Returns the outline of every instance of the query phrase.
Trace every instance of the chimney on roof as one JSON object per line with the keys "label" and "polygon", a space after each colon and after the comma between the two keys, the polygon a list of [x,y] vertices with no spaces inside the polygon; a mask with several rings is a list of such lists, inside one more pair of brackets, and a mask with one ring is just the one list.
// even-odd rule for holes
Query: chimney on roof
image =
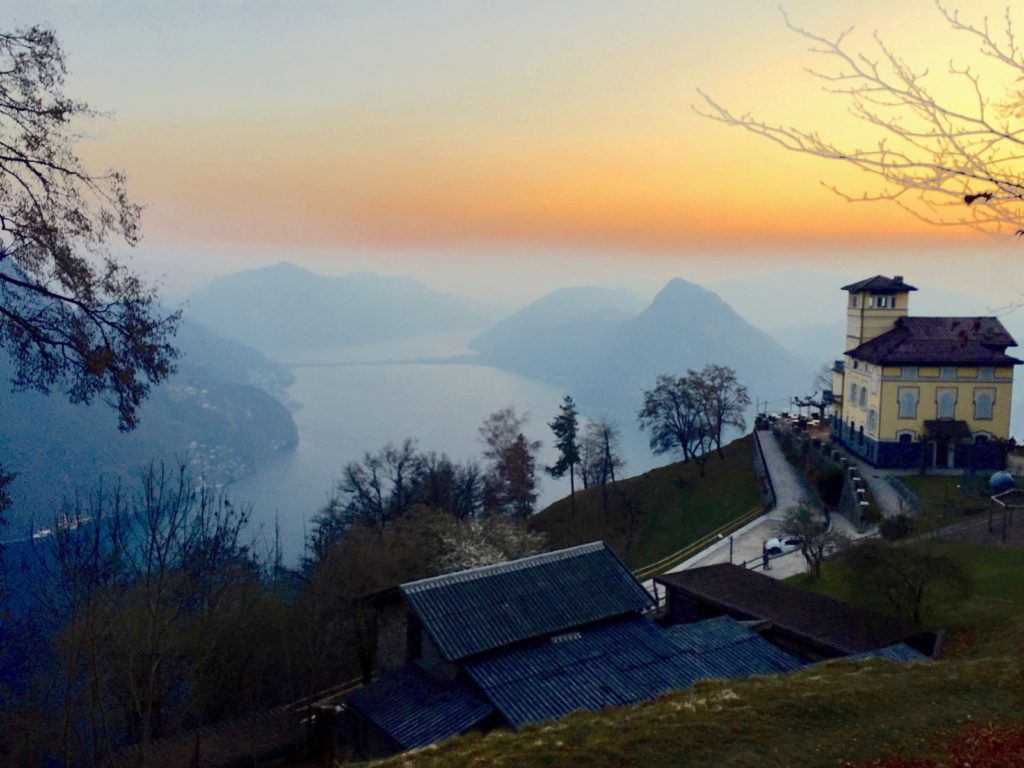
{"label": "chimney on roof", "polygon": [[893,282],[897,284],[903,284],[903,276],[901,275],[897,275],[893,277]]}

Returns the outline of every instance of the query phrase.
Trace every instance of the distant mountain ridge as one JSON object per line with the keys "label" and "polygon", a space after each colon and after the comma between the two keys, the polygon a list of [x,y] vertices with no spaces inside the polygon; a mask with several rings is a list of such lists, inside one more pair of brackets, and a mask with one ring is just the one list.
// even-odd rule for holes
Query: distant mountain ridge
{"label": "distant mountain ridge", "polygon": [[377,343],[419,335],[484,328],[489,319],[479,307],[452,295],[436,292],[419,282],[408,277],[388,277],[367,273],[355,273],[342,277],[320,276],[287,261],[272,266],[249,270],[217,278],[188,297],[186,315],[208,326],[219,334],[251,346],[273,357],[293,349]]}
{"label": "distant mountain ridge", "polygon": [[787,350],[767,334],[748,323],[713,292],[680,278],[670,280],[647,307],[636,307],[613,292],[602,293],[599,289],[577,289],[554,291],[470,342],[479,362],[559,384],[591,413],[607,413],[623,421],[633,422],[645,389],[650,389],[660,373],[679,375],[713,362],[736,368],[740,381],[747,386],[753,399],[783,399],[809,391],[815,363]]}
{"label": "distant mountain ridge", "polygon": [[605,338],[638,314],[646,306],[643,300],[629,292],[597,287],[576,287],[555,290],[507,317],[470,341],[469,346],[484,362],[534,378],[558,383],[572,378],[573,373],[600,354],[599,347]]}

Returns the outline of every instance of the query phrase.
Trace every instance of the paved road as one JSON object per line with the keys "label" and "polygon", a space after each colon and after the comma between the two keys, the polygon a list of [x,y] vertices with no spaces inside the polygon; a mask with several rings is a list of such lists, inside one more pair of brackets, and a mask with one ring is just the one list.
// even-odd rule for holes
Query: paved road
{"label": "paved road", "polygon": [[[807,489],[802,478],[787,460],[774,435],[769,431],[759,431],[758,435],[775,491],[777,503],[773,510],[754,521],[672,569],[676,571],[720,563],[730,562],[730,537],[732,541],[731,555],[733,563],[740,564],[746,562],[760,566],[764,541],[777,536],[780,524],[790,510],[797,509],[802,505],[820,512],[820,508]],[[806,571],[806,563],[799,551],[771,559],[771,568],[765,573],[781,579]],[[853,528],[842,517],[834,516],[839,525]]]}
{"label": "paved road", "polygon": [[845,455],[856,467],[879,507],[881,514],[888,517],[901,513],[901,498],[887,478],[888,472],[874,467],[848,452],[844,451]]}
{"label": "paved road", "polygon": [[[802,505],[820,513],[821,509],[814,496],[808,489],[803,478],[787,460],[775,436],[770,431],[759,431],[758,435],[776,494],[777,504],[773,510],[736,531],[731,537],[726,537],[670,570],[677,571],[715,564],[731,562],[761,569],[763,545],[766,540],[777,537],[780,524],[790,510],[797,509]],[[797,551],[771,559],[767,575],[782,579],[806,572],[806,562],[801,553]],[[866,466],[861,470],[866,482],[882,483],[888,491],[880,490],[876,498],[888,499],[897,495],[885,479],[873,468]],[[837,514],[832,516],[832,527],[852,540],[864,536],[844,517]]]}
{"label": "paved road", "polygon": [[767,430],[760,430],[758,435],[767,467],[771,477],[776,496],[776,506],[775,511],[780,512],[780,519],[791,509],[796,509],[803,505],[812,510],[821,511],[819,506],[814,499],[814,494],[807,489],[803,478],[793,467],[786,458],[784,453],[773,433]]}

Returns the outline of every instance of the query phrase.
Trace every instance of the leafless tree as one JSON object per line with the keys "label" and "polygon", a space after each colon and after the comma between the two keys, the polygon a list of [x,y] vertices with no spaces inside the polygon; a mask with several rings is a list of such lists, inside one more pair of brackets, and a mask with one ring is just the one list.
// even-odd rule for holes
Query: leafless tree
{"label": "leafless tree", "polygon": [[581,475],[584,479],[585,487],[605,486],[609,483],[614,484],[616,480],[616,473],[626,465],[621,455],[621,434],[617,425],[606,418],[587,422],[581,444]]}
{"label": "leafless tree", "polygon": [[852,547],[843,559],[850,580],[863,594],[880,595],[898,615],[916,623],[920,622],[925,612],[936,602],[950,602],[966,598],[973,589],[973,581],[968,571],[957,561],[932,551],[918,544],[894,545],[879,541],[871,541]]}
{"label": "leafless tree", "polygon": [[1018,42],[1010,8],[999,23],[966,21],[958,12],[937,1],[937,10],[950,27],[976,44],[986,71],[984,80],[981,67],[950,61],[943,77],[935,77],[927,67],[911,64],[888,46],[876,31],[873,51],[859,52],[848,43],[852,28],[830,37],[814,33],[792,23],[783,12],[786,25],[810,43],[810,50],[824,62],[808,72],[823,82],[824,91],[845,101],[848,112],[875,131],[872,146],[844,148],[811,129],[794,128],[734,112],[701,90],[704,104],[695,110],[707,117],[763,137],[789,150],[849,164],[878,179],[877,189],[856,195],[826,184],[847,202],[890,201],[921,220],[937,225],[974,228],[993,235],[1013,233],[1024,236],[1024,178],[1021,160],[1024,149],[1024,53]]}
{"label": "leafless tree", "polygon": [[813,579],[821,578],[822,562],[826,557],[844,548],[847,543],[847,538],[832,527],[827,527],[819,515],[813,513],[805,507],[789,510],[777,527],[777,534],[786,537],[799,537],[801,541],[800,550],[807,564],[808,572]]}
{"label": "leafless tree", "polygon": [[729,367],[710,363],[698,372],[689,371],[688,376],[697,392],[697,403],[719,456],[724,456],[722,449],[722,441],[725,428],[731,427],[741,431],[746,429],[745,411],[752,404],[746,387],[738,382],[735,370]]}
{"label": "leafless tree", "polygon": [[704,476],[706,463],[713,447],[723,458],[722,443],[725,427],[745,429],[744,412],[751,402],[746,388],[737,381],[735,370],[725,366],[709,364],[700,371],[689,370],[684,377],[658,376],[655,389],[644,392],[644,403],[638,415],[639,424],[642,429],[650,432],[650,446],[655,453],[677,452],[681,455],[684,463],[693,458],[700,468],[700,477]]}
{"label": "leafless tree", "polygon": [[[175,472],[154,466],[143,474],[136,494],[100,494],[64,513],[37,545],[39,576],[34,587],[38,613],[51,623],[49,634],[60,678],[53,690],[60,700],[49,705],[60,713],[55,750],[67,764],[95,764],[118,742],[136,743],[145,755],[151,741],[189,722],[208,722],[219,714],[238,711],[238,685],[252,682],[251,665],[261,650],[249,631],[261,591],[259,572],[240,536],[248,513],[193,482],[182,464]],[[251,685],[245,693],[255,702],[262,698]]]}
{"label": "leafless tree", "polygon": [[479,432],[485,445],[484,456],[489,462],[485,485],[485,509],[523,519],[529,516],[533,511],[537,496],[536,487],[536,457],[542,443],[528,439],[522,430],[527,421],[526,415],[518,415],[514,407],[510,406],[490,415],[480,427]]}

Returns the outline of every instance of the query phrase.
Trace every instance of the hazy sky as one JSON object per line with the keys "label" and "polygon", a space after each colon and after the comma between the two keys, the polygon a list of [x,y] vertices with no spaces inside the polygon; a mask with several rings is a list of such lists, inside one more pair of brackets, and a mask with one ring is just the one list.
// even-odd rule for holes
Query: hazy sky
{"label": "hazy sky", "polygon": [[[860,193],[867,183],[843,167],[796,155],[693,114],[700,86],[734,109],[856,141],[871,140],[802,68],[814,62],[803,40],[785,28],[775,0],[720,0],[704,2],[270,2],[109,1],[0,2],[6,24],[47,23],[56,29],[69,57],[68,92],[113,115],[89,124],[81,151],[96,167],[117,166],[129,172],[134,197],[148,205],[137,267],[164,275],[170,294],[181,293],[217,273],[289,259],[329,274],[357,269],[409,274],[463,292],[518,301],[564,283],[617,283],[648,293],[671,274],[704,281],[786,266],[817,266],[845,272],[901,272],[914,282],[1002,297],[1017,288],[992,279],[1024,246],[928,227],[890,206],[846,204],[818,183],[823,179]],[[796,0],[784,4],[795,23],[829,35],[855,24],[854,41],[867,51],[874,30],[911,61],[944,72],[951,57],[976,62],[972,46],[951,35],[930,0],[852,0],[842,3]],[[983,3],[970,2],[963,13],[980,18]]]}

